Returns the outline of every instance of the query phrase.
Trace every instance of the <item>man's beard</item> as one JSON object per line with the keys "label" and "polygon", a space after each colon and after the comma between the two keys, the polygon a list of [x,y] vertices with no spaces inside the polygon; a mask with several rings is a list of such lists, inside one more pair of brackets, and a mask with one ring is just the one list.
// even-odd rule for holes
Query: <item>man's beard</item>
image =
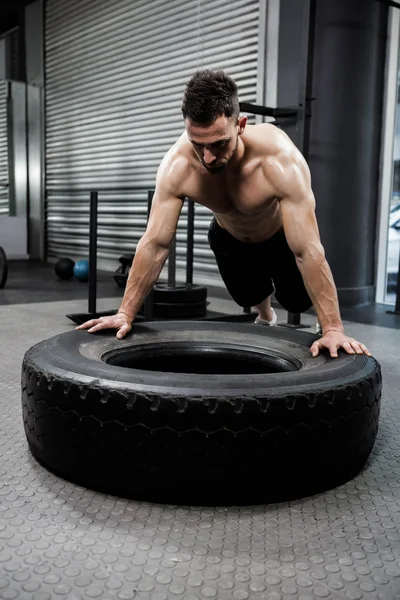
{"label": "man's beard", "polygon": [[203,163],[203,165],[207,170],[210,173],[216,174],[221,172],[224,171],[228,163],[229,162],[230,162],[230,158],[229,161],[223,163],[216,166],[214,167],[206,165],[208,164]]}
{"label": "man's beard", "polygon": [[227,166],[232,160],[236,154],[238,146],[238,142],[239,136],[237,136],[237,140],[236,145],[230,157],[223,162],[222,164],[218,164],[214,167],[211,166],[206,164],[202,161],[201,161],[203,165],[207,170],[209,173],[216,174],[220,173],[225,170]]}

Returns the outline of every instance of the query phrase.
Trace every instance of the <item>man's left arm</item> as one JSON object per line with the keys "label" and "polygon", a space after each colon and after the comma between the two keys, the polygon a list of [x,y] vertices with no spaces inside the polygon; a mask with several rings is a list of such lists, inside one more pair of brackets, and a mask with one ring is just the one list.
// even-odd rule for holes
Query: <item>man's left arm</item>
{"label": "man's left arm", "polygon": [[311,346],[311,353],[316,357],[323,348],[328,349],[332,357],[337,357],[337,352],[340,347],[350,354],[364,354],[371,355],[365,345],[345,335],[340,315],[337,291],[331,270],[325,256],[325,252],[321,242],[315,212],[315,200],[311,185],[310,171],[301,153],[295,150],[277,157],[272,166],[273,177],[278,185],[281,210],[285,235],[289,246],[294,254],[306,288],[315,309],[322,331],[322,337]]}

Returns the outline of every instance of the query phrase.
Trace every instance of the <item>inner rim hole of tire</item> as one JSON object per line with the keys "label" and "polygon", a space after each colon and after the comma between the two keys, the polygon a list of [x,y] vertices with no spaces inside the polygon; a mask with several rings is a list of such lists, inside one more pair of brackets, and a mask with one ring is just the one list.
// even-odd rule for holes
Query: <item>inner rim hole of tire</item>
{"label": "inner rim hole of tire", "polygon": [[286,372],[299,370],[300,366],[295,360],[261,350],[238,346],[227,346],[192,343],[172,343],[160,345],[145,345],[137,347],[127,347],[111,351],[102,356],[102,360],[108,364],[133,369],[158,372],[201,374],[266,374]]}

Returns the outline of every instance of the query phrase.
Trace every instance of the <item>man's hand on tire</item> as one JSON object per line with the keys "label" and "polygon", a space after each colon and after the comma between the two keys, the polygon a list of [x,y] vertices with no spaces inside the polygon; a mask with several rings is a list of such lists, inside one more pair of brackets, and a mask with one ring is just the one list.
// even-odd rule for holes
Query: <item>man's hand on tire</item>
{"label": "man's hand on tire", "polygon": [[132,320],[125,312],[119,312],[116,314],[111,316],[101,317],[97,319],[92,319],[82,324],[75,329],[80,330],[88,329],[88,333],[93,333],[107,329],[117,329],[116,338],[121,339],[126,336],[126,334],[130,332],[132,328]]}

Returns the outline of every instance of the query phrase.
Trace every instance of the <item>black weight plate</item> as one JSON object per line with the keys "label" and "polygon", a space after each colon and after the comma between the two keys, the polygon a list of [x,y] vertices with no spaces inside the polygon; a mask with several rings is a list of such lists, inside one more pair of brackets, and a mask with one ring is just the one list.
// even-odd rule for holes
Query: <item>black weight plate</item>
{"label": "black weight plate", "polygon": [[116,274],[115,276],[114,274],[114,279],[117,284],[120,288],[125,288],[128,276],[124,274]]}
{"label": "black weight plate", "polygon": [[207,298],[207,287],[197,285],[177,284],[173,287],[168,287],[168,283],[157,283],[154,287],[154,300],[158,303],[186,303],[184,304],[204,302]]}
{"label": "black weight plate", "polygon": [[[208,304],[207,300],[202,302],[184,304],[186,303],[153,303],[153,318],[155,319],[160,318],[165,319],[195,318],[205,316]],[[138,313],[143,314],[144,308],[143,306]]]}
{"label": "black weight plate", "polygon": [[171,319],[188,318],[192,318],[204,316],[206,314],[207,306],[206,300],[201,302],[193,303],[162,303],[158,302],[154,303],[154,318],[167,318]]}

